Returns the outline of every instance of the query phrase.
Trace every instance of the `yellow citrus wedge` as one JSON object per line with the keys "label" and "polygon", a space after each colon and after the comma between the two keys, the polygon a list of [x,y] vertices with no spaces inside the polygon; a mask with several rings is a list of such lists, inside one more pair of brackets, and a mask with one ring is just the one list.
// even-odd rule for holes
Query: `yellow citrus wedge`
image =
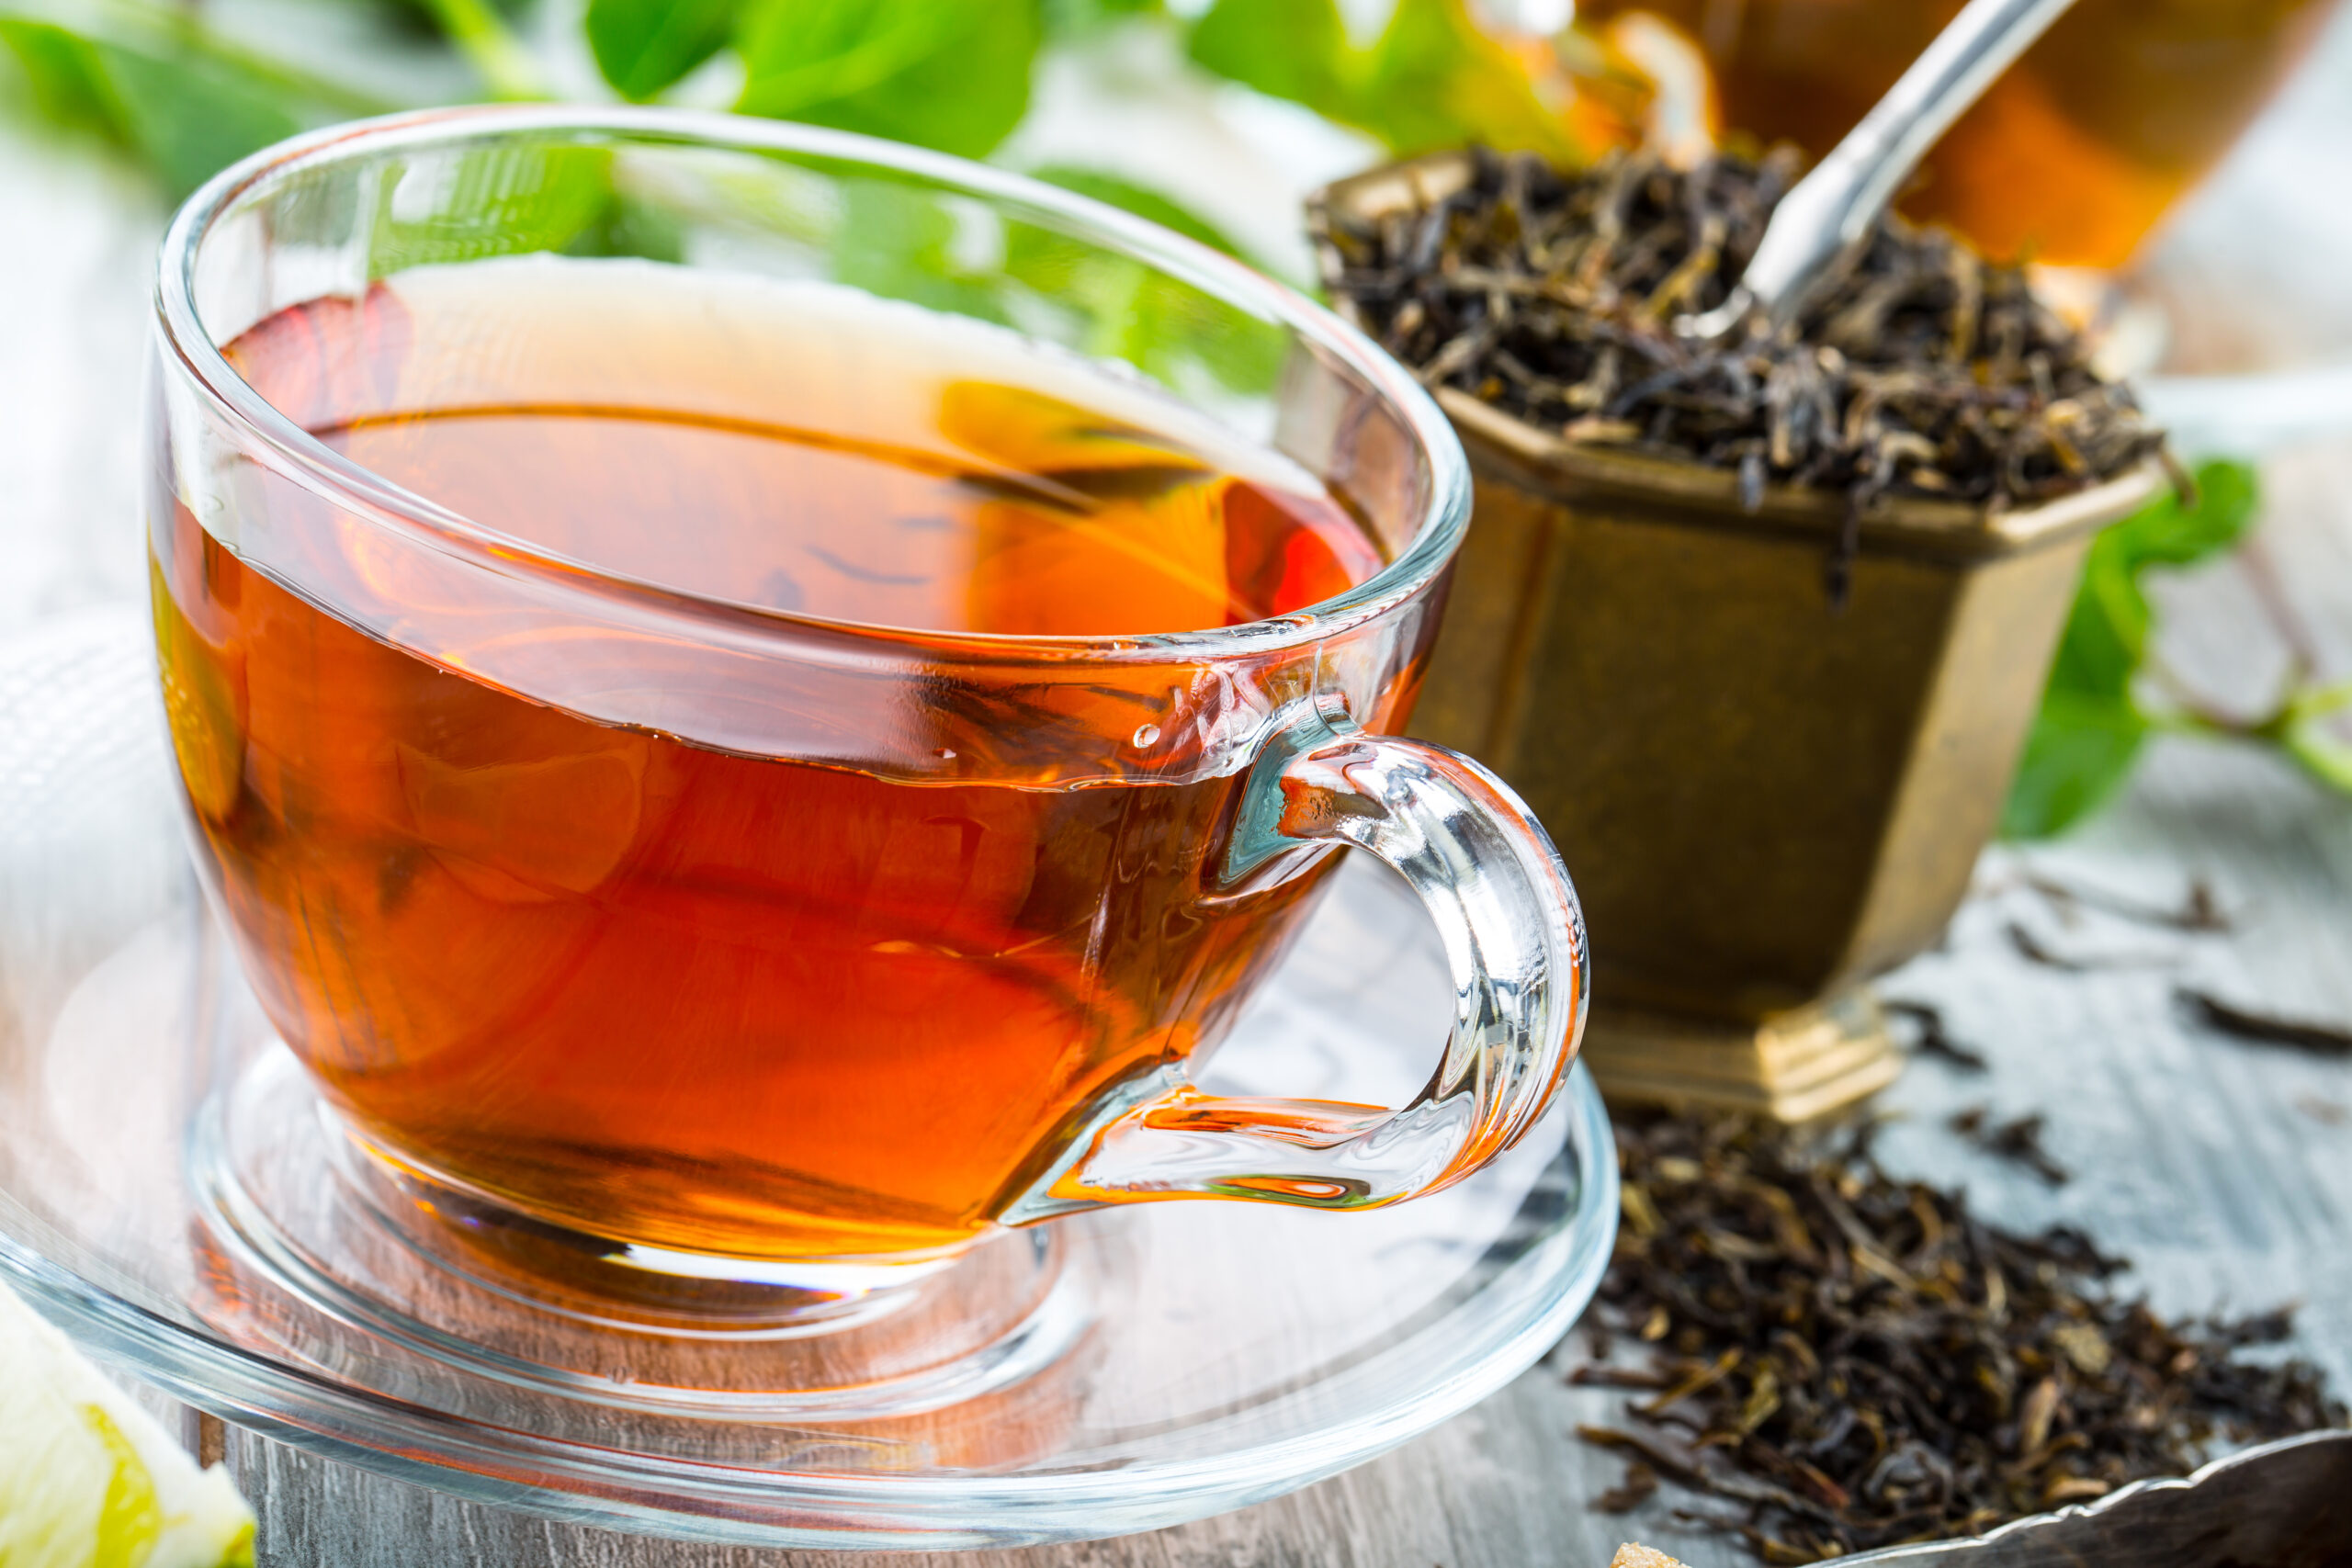
{"label": "yellow citrus wedge", "polygon": [[253,1568],[255,1518],[220,1468],[201,1471],[153,1417],[108,1381],[60,1333],[0,1284],[0,1568]]}

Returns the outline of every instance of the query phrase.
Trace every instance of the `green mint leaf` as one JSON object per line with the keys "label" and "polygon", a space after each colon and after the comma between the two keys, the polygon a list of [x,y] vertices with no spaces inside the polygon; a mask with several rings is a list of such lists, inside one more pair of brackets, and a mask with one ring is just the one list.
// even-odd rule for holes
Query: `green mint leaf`
{"label": "green mint leaf", "polygon": [[2004,809],[2000,832],[2011,839],[2042,839],[2065,830],[2107,803],[2128,775],[2151,725],[2127,697],[2111,698],[2052,689],[2038,713]]}
{"label": "green mint leaf", "polygon": [[604,79],[625,96],[637,101],[648,100],[707,60],[727,42],[735,27],[742,0],[589,0],[584,31]]}
{"label": "green mint leaf", "polygon": [[611,152],[607,149],[524,141],[469,150],[428,152],[387,171],[379,191],[370,244],[370,276],[387,276],[411,267],[512,254],[577,250],[599,254],[598,231],[615,210]]}
{"label": "green mint leaf", "polygon": [[[1273,384],[1289,344],[1283,331],[1138,261],[1101,250],[1046,220],[996,220],[919,181],[873,177],[847,181],[828,233],[836,280],[878,295],[998,323],[1022,322],[1024,329],[1089,355],[1124,361],[1170,386],[1196,385],[1205,376],[1236,391],[1262,391]],[[1093,171],[1047,169],[1044,173],[1092,196],[1122,197],[1152,217],[1215,243],[1225,237],[1162,196]]]}
{"label": "green mint leaf", "polygon": [[2152,723],[2133,700],[2132,688],[2154,629],[2154,614],[2141,583],[2148,567],[2185,565],[2228,547],[2243,535],[2259,502],[2255,474],[2245,464],[2211,461],[2197,470],[2197,498],[2190,505],[2169,494],[2109,528],[2093,543],[2056,652],[2042,702],[2005,808],[2001,831],[2012,838],[2041,838],[2063,831],[2104,805],[2126,777]]}
{"label": "green mint leaf", "polygon": [[1503,150],[1532,150],[1562,162],[1574,161],[1577,152],[1558,114],[1540,100],[1527,71],[1504,45],[1481,28],[1462,0],[1397,0],[1396,9],[1373,54],[1364,101],[1378,110],[1377,119],[1366,125],[1396,152],[1416,152],[1475,142]]}
{"label": "green mint leaf", "polygon": [[967,262],[958,242],[968,231],[969,207],[959,199],[917,181],[877,177],[849,180],[842,184],[840,220],[831,237],[835,279],[881,297],[906,300],[933,310],[1004,324],[1010,321],[1003,303],[1004,281],[992,265]]}
{"label": "green mint leaf", "polygon": [[1045,0],[1042,9],[1043,26],[1047,38],[1063,38],[1080,35],[1129,17],[1163,15],[1166,9],[1164,0]]}
{"label": "green mint leaf", "polygon": [[96,132],[127,144],[129,132],[92,44],[57,26],[0,16],[0,40],[19,62],[38,114],[54,124]]}
{"label": "green mint leaf", "polygon": [[191,62],[159,59],[129,50],[102,45],[97,49],[124,112],[130,138],[160,175],[175,200],[186,196],[224,166],[300,131],[303,123],[291,108],[268,93],[221,70]]}
{"label": "green mint leaf", "polygon": [[1015,223],[1006,230],[1004,272],[1035,295],[1037,305],[1065,318],[1065,337],[1087,355],[1126,362],[1166,385],[1182,388],[1198,369],[1236,392],[1262,392],[1272,386],[1287,351],[1288,340],[1283,330],[1132,259],[1097,250],[1046,227]]}
{"label": "green mint leaf", "polygon": [[1028,171],[1035,179],[1117,208],[1237,258],[1247,259],[1240,248],[1215,226],[1161,193],[1106,172],[1068,165],[1049,165]]}
{"label": "green mint leaf", "polygon": [[1025,114],[1041,28],[1037,0],[754,0],[738,29],[737,43],[748,69],[739,111],[865,132],[977,158],[992,149]]}
{"label": "green mint leaf", "polygon": [[[1167,384],[1182,385],[1187,366],[1197,366],[1231,391],[1261,392],[1272,386],[1288,346],[1283,331],[1214,300],[1185,285],[1152,273],[1136,262],[1117,263],[1036,229],[1015,228],[1008,243],[1008,270],[1050,298],[1085,301],[1097,324],[1087,333],[1089,352],[1126,360]],[[1161,193],[1100,171],[1050,165],[1032,172],[1035,177],[1117,207],[1245,262],[1251,259],[1220,230]]]}
{"label": "green mint leaf", "polygon": [[563,254],[586,257],[631,257],[677,264],[684,261],[685,247],[684,227],[671,212],[616,187],[593,218],[560,245]]}
{"label": "green mint leaf", "polygon": [[83,34],[56,24],[0,17],[0,37],[27,70],[39,107],[60,121],[100,131],[136,152],[159,175],[174,199],[183,197],[220,168],[302,129],[288,94],[228,61],[195,50],[122,43]]}
{"label": "green mint leaf", "polygon": [[1360,125],[1367,108],[1360,102],[1357,83],[1361,65],[1334,0],[1219,0],[1194,25],[1187,46],[1191,58],[1207,70],[1270,96],[1300,103],[1330,119]]}
{"label": "green mint leaf", "polygon": [[2255,471],[2246,464],[2216,460],[2200,465],[2195,474],[2196,499],[2185,505],[2177,496],[2167,495],[2116,525],[2107,536],[2117,539],[2128,565],[2135,572],[2145,565],[2188,565],[2235,545],[2253,516],[2259,497]]}
{"label": "green mint leaf", "polygon": [[1540,98],[1529,73],[1505,45],[1481,28],[1463,0],[1399,0],[1381,37],[1368,51],[1352,46],[1335,0],[1218,0],[1194,27],[1187,48],[1196,64],[1264,93],[1300,103],[1329,118],[1365,130],[1398,155],[1476,142],[1507,150],[1532,150],[1561,162],[1576,162],[1577,151],[1559,115]]}
{"label": "green mint leaf", "polygon": [[2130,546],[2118,525],[2093,543],[2053,660],[2048,690],[2109,699],[2126,698],[2143,655],[2154,615],[2141,586]]}

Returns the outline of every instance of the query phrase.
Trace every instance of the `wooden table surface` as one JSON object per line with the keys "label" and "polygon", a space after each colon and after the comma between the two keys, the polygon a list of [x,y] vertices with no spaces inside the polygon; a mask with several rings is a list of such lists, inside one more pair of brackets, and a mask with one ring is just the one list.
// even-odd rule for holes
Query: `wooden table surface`
{"label": "wooden table surface", "polygon": [[[1980,1211],[2013,1227],[2071,1220],[2141,1266],[2132,1285],[2174,1314],[2302,1301],[2301,1348],[2352,1389],[2352,1064],[2224,1040],[2192,1026],[2172,999],[2184,982],[2265,1009],[2352,1023],[2352,801],[2328,795],[2277,759],[2244,748],[2162,740],[2118,807],[2061,846],[1991,853],[1945,946],[1886,979],[1885,994],[1939,1005],[1956,1035],[1994,1060],[1981,1077],[1920,1060],[1883,1099],[1897,1121],[1882,1146],[1893,1168],[1969,1188]],[[11,570],[0,574],[0,626],[140,594],[142,585],[133,498],[145,273],[157,215],[136,182],[95,155],[16,128],[0,137],[0,514]],[[1611,1396],[1563,1384],[1574,1341],[1498,1396],[1383,1459],[1285,1499],[1143,1538],[972,1557],[995,1567],[1503,1568],[1603,1562],[1619,1540],[1643,1538],[1702,1564],[1746,1561],[1728,1542],[1690,1533],[1667,1517],[1668,1496],[1630,1518],[1600,1517],[1586,1506],[1620,1467],[1572,1438],[1577,1423],[1607,1416]],[[650,1541],[477,1506],[230,1431],[225,1458],[260,1512],[265,1568],[815,1564],[833,1558]],[[2256,565],[2226,563],[2162,584],[2167,658],[2222,704],[2258,709],[2288,657],[2261,598],[2266,572],[2293,604],[2300,636],[2335,676],[2352,674],[2352,436],[2276,452],[2264,464],[2270,502]],[[2165,905],[2202,879],[2233,919],[2228,932],[2192,936],[2064,907],[2025,885],[2028,871]],[[1971,1149],[1945,1124],[1953,1110],[1982,1102],[2000,1115],[2046,1111],[2050,1149],[2075,1178],[2059,1189]],[[2075,973],[2028,961],[2009,933],[2014,924],[2088,966]]]}

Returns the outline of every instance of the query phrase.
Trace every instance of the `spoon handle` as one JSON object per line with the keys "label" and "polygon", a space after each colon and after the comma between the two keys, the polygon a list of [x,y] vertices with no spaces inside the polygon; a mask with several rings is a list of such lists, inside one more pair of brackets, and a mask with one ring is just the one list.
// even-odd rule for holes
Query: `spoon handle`
{"label": "spoon handle", "polygon": [[1845,138],[1781,200],[1741,281],[1752,309],[1759,308],[1777,320],[1796,303],[1805,287],[1849,245],[1860,240],[1926,152],[1966,108],[2074,2],[2070,0],[1972,0]]}

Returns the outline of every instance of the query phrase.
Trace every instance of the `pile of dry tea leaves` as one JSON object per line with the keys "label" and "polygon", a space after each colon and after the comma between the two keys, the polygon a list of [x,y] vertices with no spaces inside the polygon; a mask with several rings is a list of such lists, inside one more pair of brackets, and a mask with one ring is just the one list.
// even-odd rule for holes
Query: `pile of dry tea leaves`
{"label": "pile of dry tea leaves", "polygon": [[[1954,1194],[1887,1177],[1872,1160],[1867,1127],[1817,1146],[1746,1118],[1702,1113],[1620,1121],[1623,1199],[1619,1248],[1587,1328],[1598,1359],[1570,1380],[1635,1390],[1625,1427],[1581,1427],[1580,1436],[1628,1456],[1626,1480],[1595,1506],[1628,1509],[1668,1482],[1721,1501],[1682,1517],[1741,1534],[1765,1562],[1798,1563],[1900,1542],[1979,1532],[2006,1519],[2099,1496],[2134,1479],[2188,1473],[2217,1438],[2267,1438],[2346,1422],[2311,1364],[2242,1359],[2241,1348],[2284,1340],[2291,1326],[2283,1312],[2235,1321],[2168,1322],[2105,1285],[2122,1266],[2071,1229],[2019,1237],[1982,1223]],[[1627,1336],[1648,1351],[1645,1366],[1612,1353],[1611,1338]]]}
{"label": "pile of dry tea leaves", "polygon": [[1724,303],[1796,170],[1788,152],[1753,163],[1726,155],[1683,172],[1646,153],[1616,153],[1581,173],[1562,174],[1534,156],[1476,152],[1471,182],[1425,208],[1366,219],[1322,203],[1310,213],[1330,294],[1366,331],[1432,386],[1451,386],[1577,443],[1664,453],[1737,473],[1741,498],[1753,510],[1771,479],[1846,492],[1848,558],[1862,511],[1881,493],[1909,493],[2003,506],[2033,504],[2123,473],[2163,447],[2126,389],[2095,372],[2086,343],[2035,298],[2018,268],[1989,265],[1952,235],[1884,217],[1845,270],[1818,285],[1787,326],[1708,344],[1677,334],[1674,318]]}

